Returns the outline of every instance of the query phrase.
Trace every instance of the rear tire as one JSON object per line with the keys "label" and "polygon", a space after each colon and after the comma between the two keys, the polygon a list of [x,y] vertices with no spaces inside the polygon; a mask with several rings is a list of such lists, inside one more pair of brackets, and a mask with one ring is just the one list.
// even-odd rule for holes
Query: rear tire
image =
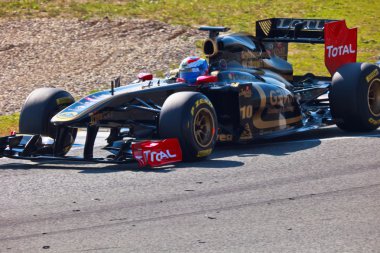
{"label": "rear tire", "polygon": [[329,95],[331,111],[333,117],[339,128],[346,131],[363,132],[373,131],[379,127],[380,123],[380,68],[374,64],[364,63],[350,63],[339,68],[333,77],[331,90]]}
{"label": "rear tire", "polygon": [[[53,116],[74,102],[74,98],[66,91],[56,88],[40,88],[33,91],[27,98],[21,110],[19,124],[19,132],[23,134],[38,134],[56,139],[57,130],[57,127],[53,125],[50,121]],[[77,132],[77,128],[68,128],[62,141],[61,150],[56,150],[57,155],[65,155],[70,149],[75,140]]]}
{"label": "rear tire", "polygon": [[181,147],[184,161],[195,161],[208,156],[212,153],[217,139],[217,131],[218,127],[216,114],[213,106],[209,99],[203,94],[196,92],[177,92],[168,97],[162,107],[159,120],[159,134],[161,138],[176,138],[179,140]]}

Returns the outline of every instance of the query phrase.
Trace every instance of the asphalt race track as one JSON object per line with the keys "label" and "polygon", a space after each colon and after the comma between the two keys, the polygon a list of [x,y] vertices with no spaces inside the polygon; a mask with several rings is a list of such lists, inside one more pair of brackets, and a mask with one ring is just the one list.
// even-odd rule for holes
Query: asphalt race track
{"label": "asphalt race track", "polygon": [[123,166],[56,162],[52,163],[38,163],[0,158],[0,252],[380,252],[380,130],[367,135],[359,134],[348,135],[333,127],[274,141],[242,146],[220,146],[210,159],[197,163],[180,164],[157,169],[137,169],[133,166]]}

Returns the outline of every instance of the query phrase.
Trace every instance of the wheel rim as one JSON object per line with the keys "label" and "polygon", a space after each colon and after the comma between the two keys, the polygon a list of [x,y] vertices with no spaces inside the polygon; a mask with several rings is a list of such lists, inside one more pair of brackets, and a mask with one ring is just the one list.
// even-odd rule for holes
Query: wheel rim
{"label": "wheel rim", "polygon": [[376,80],[372,81],[369,87],[368,92],[368,103],[369,109],[372,115],[377,116],[375,117],[380,116],[380,79],[374,79]]}
{"label": "wheel rim", "polygon": [[210,110],[206,108],[201,108],[196,114],[194,118],[193,133],[196,141],[198,145],[204,148],[210,145],[213,139],[215,133],[214,124],[214,119],[212,114]]}

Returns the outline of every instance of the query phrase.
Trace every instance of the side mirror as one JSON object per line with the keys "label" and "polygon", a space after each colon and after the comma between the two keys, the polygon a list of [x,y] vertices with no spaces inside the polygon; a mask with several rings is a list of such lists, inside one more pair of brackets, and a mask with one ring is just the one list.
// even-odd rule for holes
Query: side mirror
{"label": "side mirror", "polygon": [[196,85],[198,85],[206,83],[210,83],[217,82],[218,80],[217,76],[214,76],[208,75],[206,76],[199,76],[196,81]]}
{"label": "side mirror", "polygon": [[137,77],[138,77],[139,80],[144,81],[152,80],[153,78],[153,74],[147,73],[139,73]]}

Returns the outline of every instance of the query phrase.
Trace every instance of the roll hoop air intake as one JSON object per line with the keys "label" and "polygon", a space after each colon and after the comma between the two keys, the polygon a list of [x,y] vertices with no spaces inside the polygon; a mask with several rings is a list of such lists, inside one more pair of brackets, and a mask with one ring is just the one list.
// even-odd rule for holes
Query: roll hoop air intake
{"label": "roll hoop air intake", "polygon": [[209,38],[205,40],[203,46],[203,50],[204,54],[208,57],[211,57],[217,54],[218,52],[218,48],[216,40],[216,38],[219,34],[221,32],[226,32],[231,29],[227,27],[221,27],[205,26],[201,26],[199,29],[199,30],[204,31],[209,31]]}

